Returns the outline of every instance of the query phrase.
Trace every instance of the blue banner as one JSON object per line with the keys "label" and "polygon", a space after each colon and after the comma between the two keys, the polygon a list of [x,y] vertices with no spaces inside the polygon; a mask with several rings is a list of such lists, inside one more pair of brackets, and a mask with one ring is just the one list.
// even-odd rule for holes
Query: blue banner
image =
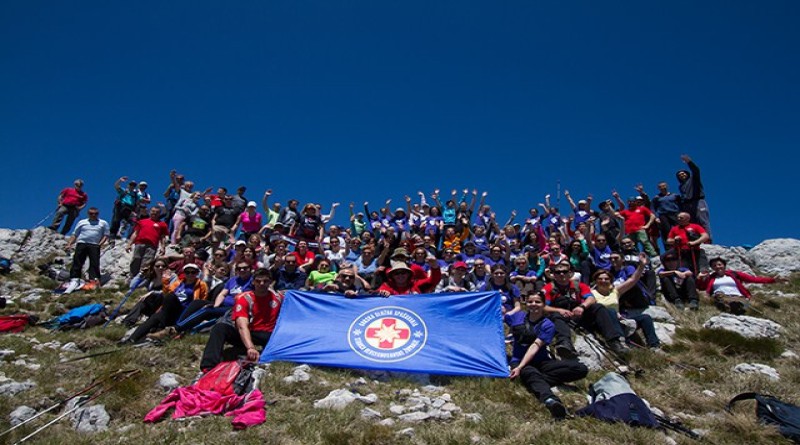
{"label": "blue banner", "polygon": [[341,295],[310,292],[288,291],[285,296],[276,327],[261,357],[261,362],[281,361],[351,368],[470,376],[507,377],[509,373],[507,363],[501,312],[501,295],[497,292],[421,294],[404,296],[348,298]]}

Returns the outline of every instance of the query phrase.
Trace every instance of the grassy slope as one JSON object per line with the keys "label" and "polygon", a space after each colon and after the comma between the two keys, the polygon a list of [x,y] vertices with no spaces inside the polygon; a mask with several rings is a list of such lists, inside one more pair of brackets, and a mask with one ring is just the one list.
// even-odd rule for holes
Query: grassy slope
{"label": "grassy slope", "polygon": [[[16,350],[15,358],[27,353],[43,366],[36,372],[6,362],[0,370],[15,380],[33,379],[39,386],[12,399],[0,397],[0,429],[8,428],[8,412],[23,404],[40,409],[59,401],[59,387],[67,395],[87,385],[91,380],[121,369],[140,368],[143,372],[100,400],[112,416],[111,430],[101,434],[76,434],[67,421],[61,421],[37,437],[39,443],[87,444],[150,443],[384,444],[399,443],[451,444],[474,443],[499,444],[543,443],[574,444],[662,444],[665,440],[661,432],[580,419],[554,424],[545,410],[518,384],[496,379],[453,379],[445,389],[464,413],[479,412],[484,421],[472,423],[459,414],[449,422],[429,422],[415,425],[415,438],[397,437],[395,432],[410,425],[399,423],[390,429],[360,418],[359,411],[365,406],[357,401],[341,412],[313,409],[313,401],[359,377],[351,371],[312,368],[312,381],[293,384],[282,383],[282,377],[291,374],[293,364],[275,363],[260,387],[270,403],[265,425],[240,432],[232,432],[228,419],[219,417],[144,425],[140,419],[166,395],[155,384],[162,372],[173,372],[181,376],[184,385],[194,378],[206,336],[199,335],[168,343],[161,348],[126,349],[115,354],[69,363],[60,363],[59,350],[33,351],[29,336],[45,342],[55,339],[63,343],[74,341],[82,350],[95,351],[111,348],[124,331],[118,324],[105,329],[51,333],[41,328],[28,328],[23,334],[0,336],[0,348]],[[681,417],[689,427],[710,430],[707,437],[716,444],[765,443],[787,443],[774,430],[757,424],[751,403],[743,403],[732,416],[721,412],[726,400],[740,392],[753,390],[778,395],[789,401],[799,402],[795,387],[800,378],[797,361],[778,357],[784,349],[793,349],[800,335],[800,300],[762,297],[756,289],[756,309],[787,329],[778,341],[747,341],[739,336],[705,332],[701,324],[717,311],[705,304],[699,313],[674,313],[681,327],[667,359],[646,351],[634,351],[632,363],[646,369],[644,375],[632,379],[632,386],[641,396],[670,415]],[[44,319],[66,308],[92,301],[119,301],[122,293],[112,288],[88,294],[64,297],[46,296],[33,305],[22,305],[17,308],[40,313]],[[417,387],[409,381],[395,380],[388,383],[371,382],[356,389],[363,394],[375,392],[380,398],[372,407],[387,416],[390,403],[400,401],[397,390]],[[730,371],[734,364],[757,361],[777,368],[782,378],[777,382],[753,376],[734,376]],[[23,280],[44,288],[54,283],[25,271],[3,279]],[[562,397],[573,410],[585,405],[585,396],[578,392],[563,392]],[[796,276],[791,283],[772,287],[793,294],[800,293],[800,280]],[[0,440],[11,444],[35,428],[23,428]],[[604,373],[597,371],[576,386],[582,391]],[[677,366],[670,361],[701,367],[704,371]],[[691,443],[690,439],[672,434],[678,443]],[[716,392],[713,398],[701,394],[706,389]],[[123,434],[116,430],[129,425]]]}

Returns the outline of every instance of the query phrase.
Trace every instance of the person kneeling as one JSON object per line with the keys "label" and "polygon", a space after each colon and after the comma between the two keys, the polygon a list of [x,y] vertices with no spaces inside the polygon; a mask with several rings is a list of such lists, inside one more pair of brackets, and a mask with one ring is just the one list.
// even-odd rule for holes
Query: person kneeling
{"label": "person kneeling", "polygon": [[200,363],[200,370],[205,372],[213,368],[222,361],[223,350],[226,343],[234,345],[234,352],[238,355],[246,350],[246,358],[250,361],[256,361],[260,358],[256,345],[263,347],[267,344],[274,329],[283,300],[283,294],[272,290],[272,276],[268,269],[257,269],[253,276],[253,286],[254,290],[242,293],[237,296],[230,316],[226,315],[212,329]]}
{"label": "person kneeling", "polygon": [[566,418],[566,409],[560,399],[551,391],[551,387],[584,378],[588,373],[588,368],[576,359],[557,360],[550,357],[547,348],[555,336],[555,326],[544,314],[545,300],[540,294],[530,294],[527,300],[527,313],[520,312],[506,317],[506,323],[510,325],[514,340],[512,355],[512,363],[519,363],[511,370],[510,379],[520,377],[523,384],[537,399],[545,405],[555,419],[560,420]]}

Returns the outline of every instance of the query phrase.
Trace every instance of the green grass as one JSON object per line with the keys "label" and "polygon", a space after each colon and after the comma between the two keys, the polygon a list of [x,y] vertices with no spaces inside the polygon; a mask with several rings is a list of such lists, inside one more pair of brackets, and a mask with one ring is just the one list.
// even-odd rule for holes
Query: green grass
{"label": "green grass", "polygon": [[[37,372],[7,363],[0,365],[0,370],[15,380],[33,379],[38,387],[12,398],[0,397],[0,430],[8,427],[7,413],[22,403],[40,410],[97,379],[121,369],[141,369],[140,375],[119,384],[115,390],[97,401],[111,413],[111,430],[91,435],[76,434],[66,420],[47,429],[32,443],[61,444],[143,444],[205,443],[326,444],[368,445],[405,443],[437,445],[476,444],[664,444],[663,432],[578,418],[555,424],[545,409],[518,383],[503,379],[449,378],[443,389],[463,411],[447,421],[429,421],[411,425],[398,422],[390,428],[361,418],[362,402],[355,402],[342,411],[313,409],[313,402],[359,378],[361,373],[349,370],[313,367],[309,382],[287,383],[281,379],[291,374],[294,363],[273,363],[260,386],[268,402],[266,424],[244,431],[234,432],[227,417],[211,417],[180,422],[166,420],[150,426],[142,423],[143,416],[167,394],[155,384],[164,371],[179,374],[182,385],[193,381],[207,336],[198,334],[154,348],[126,348],[110,355],[66,363],[60,359],[79,355],[50,349],[36,351],[29,339],[34,336],[42,343],[55,340],[63,344],[72,341],[87,353],[112,349],[126,329],[113,323],[109,328],[52,332],[34,326],[21,335],[0,336],[0,348],[9,348],[43,366]],[[633,351],[630,358],[632,365],[646,369],[643,375],[631,378],[632,387],[645,399],[671,416],[680,416],[688,427],[709,430],[708,438],[714,444],[789,444],[774,429],[758,424],[751,404],[743,403],[731,416],[722,411],[727,400],[740,392],[753,390],[776,395],[790,402],[800,402],[796,389],[800,374],[796,361],[779,358],[784,349],[794,349],[800,337],[800,300],[788,298],[761,298],[756,292],[755,307],[787,330],[776,340],[754,340],[721,331],[703,330],[702,323],[717,312],[708,303],[698,312],[673,313],[681,326],[666,357],[642,350]],[[125,289],[107,288],[69,296],[45,295],[29,309],[49,316],[86,302],[109,301],[115,306]],[[378,383],[367,378],[367,384],[352,388],[362,394],[376,393],[380,400],[370,407],[391,418],[388,407],[403,400],[400,390],[420,387],[409,380],[397,379]],[[731,368],[741,362],[760,362],[775,367],[782,376],[777,382],[755,376],[733,375]],[[561,397],[571,411],[584,407],[587,385],[602,376],[604,372],[592,372],[588,378],[576,383],[576,391],[561,390]],[[42,421],[0,439],[4,443],[12,443],[54,416],[45,415]],[[795,277],[790,283],[773,288],[798,293],[800,283]],[[478,423],[466,420],[464,413],[479,413],[484,419]],[[414,437],[397,436],[397,432],[410,426],[414,428]],[[680,444],[697,443],[682,436],[670,434]],[[714,390],[715,396],[703,395],[703,390]],[[137,298],[133,296],[125,307],[130,308]],[[13,279],[23,280],[25,271]],[[17,309],[4,309],[2,315]]]}

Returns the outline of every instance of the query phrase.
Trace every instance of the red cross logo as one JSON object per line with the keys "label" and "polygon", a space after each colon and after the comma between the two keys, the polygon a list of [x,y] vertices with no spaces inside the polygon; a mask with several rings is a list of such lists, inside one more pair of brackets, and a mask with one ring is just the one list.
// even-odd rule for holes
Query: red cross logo
{"label": "red cross logo", "polygon": [[[370,324],[366,331],[365,337],[370,344],[381,349],[392,349],[403,346],[408,340],[410,336],[410,330],[404,321],[391,318],[385,318],[377,320]],[[395,345],[396,339],[399,344]]]}

